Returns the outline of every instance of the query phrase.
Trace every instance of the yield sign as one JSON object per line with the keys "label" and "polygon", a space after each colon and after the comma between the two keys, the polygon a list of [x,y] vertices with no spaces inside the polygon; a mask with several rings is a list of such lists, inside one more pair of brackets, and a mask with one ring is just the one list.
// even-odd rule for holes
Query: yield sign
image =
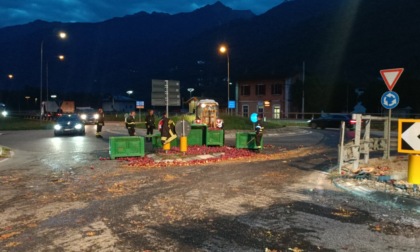
{"label": "yield sign", "polygon": [[406,119],[399,119],[398,122],[399,125],[398,130],[399,135],[398,140],[398,152],[403,153],[419,154],[420,152],[420,120]]}
{"label": "yield sign", "polygon": [[404,70],[404,68],[396,68],[394,69],[388,69],[380,70],[380,73],[387,86],[390,92],[392,90],[397,82],[401,75]]}

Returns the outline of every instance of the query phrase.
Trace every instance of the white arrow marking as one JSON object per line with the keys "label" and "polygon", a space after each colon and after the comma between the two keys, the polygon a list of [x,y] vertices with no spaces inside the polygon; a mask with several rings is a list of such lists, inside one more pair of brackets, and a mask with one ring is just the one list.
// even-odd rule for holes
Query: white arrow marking
{"label": "white arrow marking", "polygon": [[387,100],[386,95],[383,100],[384,105],[388,106],[388,98]]}
{"label": "white arrow marking", "polygon": [[412,125],[406,130],[402,133],[402,139],[414,150],[419,151],[420,149],[420,137],[419,139],[420,131],[420,123],[418,122],[417,122]]}
{"label": "white arrow marking", "polygon": [[[397,104],[397,99],[395,95],[391,93],[388,93],[385,97],[384,95],[383,104],[390,107],[396,104]],[[392,100],[390,99],[388,98],[392,98]]]}

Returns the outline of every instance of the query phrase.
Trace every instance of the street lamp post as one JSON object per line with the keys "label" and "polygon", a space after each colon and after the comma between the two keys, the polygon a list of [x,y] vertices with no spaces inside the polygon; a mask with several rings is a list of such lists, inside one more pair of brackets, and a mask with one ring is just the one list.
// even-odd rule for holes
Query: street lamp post
{"label": "street lamp post", "polygon": [[190,99],[192,95],[192,93],[194,90],[194,88],[188,88],[187,91],[190,92]]}
{"label": "street lamp post", "polygon": [[230,86],[230,63],[229,52],[227,46],[223,45],[221,46],[220,46],[219,50],[222,54],[226,53],[227,59],[227,105],[228,111],[229,113],[229,109],[230,89],[229,84]]}
{"label": "street lamp post", "polygon": [[[43,77],[43,60],[44,42],[44,38],[41,42],[40,49],[40,98],[39,102],[40,108],[40,122],[42,122],[42,95]],[[67,36],[67,34],[63,32],[60,32],[58,35],[60,39],[65,39]]]}
{"label": "street lamp post", "polygon": [[[48,102],[49,100],[49,61],[47,61],[46,64],[46,98]],[[58,55],[57,57],[59,61],[64,61],[65,57],[64,55]]]}

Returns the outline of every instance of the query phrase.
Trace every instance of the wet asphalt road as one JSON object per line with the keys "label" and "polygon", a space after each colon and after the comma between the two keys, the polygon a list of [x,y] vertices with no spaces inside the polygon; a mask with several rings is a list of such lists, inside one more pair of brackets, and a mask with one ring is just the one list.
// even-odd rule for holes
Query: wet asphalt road
{"label": "wet asphalt road", "polygon": [[1,195],[0,208],[0,251],[271,251],[417,251],[420,246],[420,215],[406,212],[354,197],[334,187],[329,180],[327,170],[335,165],[338,130],[317,131],[296,135],[282,134],[265,139],[265,144],[276,145],[283,154],[274,160],[217,163],[208,165],[158,168],[127,168],[124,162],[112,160],[98,160],[108,154],[107,136],[119,134],[118,128],[104,133],[105,139],[95,139],[92,126],[85,137],[66,137],[54,138],[49,131],[7,132],[0,136],[0,144],[15,147],[15,156],[10,160],[0,162]]}

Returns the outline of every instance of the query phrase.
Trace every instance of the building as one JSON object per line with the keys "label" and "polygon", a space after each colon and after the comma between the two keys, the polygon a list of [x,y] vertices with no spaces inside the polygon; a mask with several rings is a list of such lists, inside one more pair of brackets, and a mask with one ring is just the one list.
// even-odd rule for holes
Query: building
{"label": "building", "polygon": [[106,98],[102,101],[102,107],[104,112],[121,112],[128,113],[136,109],[136,100],[133,99],[129,97],[117,95],[115,96],[110,96]]}
{"label": "building", "polygon": [[291,109],[290,88],[292,84],[296,81],[296,78],[286,78],[282,79],[252,80],[246,80],[238,82],[237,93],[237,114],[248,118],[253,113],[263,114],[265,118],[270,119],[288,118]]}

